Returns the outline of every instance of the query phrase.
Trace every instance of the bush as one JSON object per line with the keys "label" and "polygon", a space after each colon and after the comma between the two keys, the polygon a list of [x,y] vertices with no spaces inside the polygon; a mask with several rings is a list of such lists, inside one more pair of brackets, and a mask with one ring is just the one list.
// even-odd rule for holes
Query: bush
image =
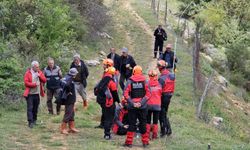
{"label": "bush", "polygon": [[244,79],[244,74],[240,72],[234,71],[236,72],[232,72],[229,79],[233,84],[237,86],[241,86],[244,85],[244,84],[246,81],[245,77]]}

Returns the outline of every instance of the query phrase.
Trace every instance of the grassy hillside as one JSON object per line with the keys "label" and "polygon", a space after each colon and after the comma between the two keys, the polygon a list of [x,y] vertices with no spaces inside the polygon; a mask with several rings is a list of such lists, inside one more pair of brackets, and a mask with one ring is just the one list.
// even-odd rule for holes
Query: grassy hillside
{"label": "grassy hillside", "polygon": [[[192,84],[192,60],[188,46],[179,41],[178,46],[177,55],[180,60],[178,66],[176,92],[172,99],[170,106],[169,115],[173,130],[173,135],[169,137],[151,142],[149,149],[157,150],[174,149],[206,149],[209,142],[213,149],[250,149],[249,138],[245,129],[250,129],[249,116],[246,115],[232,104],[230,104],[230,110],[234,115],[229,114],[223,106],[223,100],[228,96],[222,95],[217,98],[209,97],[203,109],[211,115],[219,115],[224,118],[223,127],[218,129],[200,120],[196,119],[195,112],[197,100],[193,97]],[[25,101],[18,103],[14,103],[10,106],[6,107],[0,107],[0,149],[71,149],[82,149],[86,150],[101,149],[105,150],[118,149],[124,149],[121,147],[126,137],[114,136],[110,142],[103,139],[103,130],[93,128],[98,124],[100,113],[100,109],[91,95],[89,110],[82,110],[81,105],[77,105],[78,110],[75,117],[76,123],[76,127],[80,129],[80,133],[67,136],[62,135],[58,132],[63,113],[59,116],[52,116],[47,114],[45,99],[41,101],[40,109],[38,119],[38,126],[31,130],[27,127],[26,122]],[[131,53],[135,58],[138,64],[142,65],[145,70],[155,62],[152,59],[152,37],[148,33],[149,31],[148,26],[152,31],[158,23],[152,14],[148,3],[141,0],[122,0],[120,1],[106,0],[105,3],[110,10],[109,12],[113,18],[107,29],[113,37],[112,41],[104,39],[100,44],[107,51],[108,46],[114,46],[119,48],[125,46],[129,48]],[[94,85],[101,74],[101,66],[94,68],[90,68],[91,76],[89,79],[89,85],[88,90],[90,96]],[[140,139],[135,139],[135,147],[132,149],[142,149]],[[169,36],[168,42],[173,43],[175,37],[172,31],[168,30]],[[98,55],[94,52],[86,54],[85,58],[94,58]],[[140,18],[144,18],[144,23]]]}

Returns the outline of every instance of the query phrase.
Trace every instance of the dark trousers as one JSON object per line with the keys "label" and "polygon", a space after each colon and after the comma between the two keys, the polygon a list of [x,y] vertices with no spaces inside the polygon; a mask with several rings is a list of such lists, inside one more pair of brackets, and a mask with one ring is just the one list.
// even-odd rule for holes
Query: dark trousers
{"label": "dark trousers", "polygon": [[154,51],[154,57],[157,57],[157,53],[159,49],[159,56],[161,56],[163,51],[163,43],[165,42],[161,41],[155,40]]}
{"label": "dark trousers", "polygon": [[162,133],[166,132],[166,130],[171,128],[169,120],[167,116],[169,106],[172,95],[168,94],[164,94],[161,99],[161,106],[160,117],[160,121],[161,131]]}
{"label": "dark trousers", "polygon": [[106,135],[110,135],[111,128],[113,123],[115,112],[115,105],[110,106],[112,107],[104,107],[104,114],[103,112],[104,118],[104,134]]}
{"label": "dark trousers", "polygon": [[31,95],[28,95],[27,99],[26,97],[27,105],[27,118],[29,123],[33,123],[37,120],[37,116],[39,104],[40,102],[40,98],[39,94],[35,94]]}
{"label": "dark trousers", "polygon": [[130,78],[128,77],[126,77],[125,74],[121,74],[120,77],[119,83],[122,90],[124,90],[125,86],[124,81],[125,83],[125,79],[126,81]]}
{"label": "dark trousers", "polygon": [[[53,107],[52,100],[54,96],[57,100],[59,95],[60,89],[47,89],[47,104],[48,110],[50,114],[53,114]],[[59,113],[60,111],[61,105],[58,103],[57,102],[56,108],[56,112]]]}
{"label": "dark trousers", "polygon": [[67,123],[71,121],[74,121],[74,114],[75,116],[74,108],[74,104],[69,104],[71,105],[65,105],[65,112],[63,120],[63,122]]}
{"label": "dark trousers", "polygon": [[105,104],[98,104],[100,105],[102,114],[101,115],[100,125],[104,127],[104,119],[105,121],[104,116],[104,112]]}
{"label": "dark trousers", "polygon": [[151,124],[152,114],[153,116],[153,124],[158,124],[159,117],[160,111],[158,111],[148,110],[147,119],[147,124]]}
{"label": "dark trousers", "polygon": [[139,121],[139,129],[141,134],[142,134],[146,133],[146,129],[147,115],[147,109],[132,109],[128,110],[128,112],[129,126],[128,131],[133,132],[135,132],[137,128],[136,124],[137,122],[137,118]]}

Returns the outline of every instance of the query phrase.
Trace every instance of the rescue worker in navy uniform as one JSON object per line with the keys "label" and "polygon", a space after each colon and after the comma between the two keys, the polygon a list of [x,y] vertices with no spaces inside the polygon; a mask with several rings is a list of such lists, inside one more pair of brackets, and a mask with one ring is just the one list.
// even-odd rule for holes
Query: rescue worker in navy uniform
{"label": "rescue worker in navy uniform", "polygon": [[122,100],[122,105],[117,105],[116,108],[114,120],[114,124],[112,129],[114,134],[121,135],[125,135],[127,134],[128,126],[129,128],[128,121],[128,116],[127,103],[124,98],[124,100]]}
{"label": "rescue worker in navy uniform", "polygon": [[[58,99],[58,95],[60,91],[60,80],[62,77],[62,73],[60,67],[55,65],[54,63],[54,59],[52,58],[48,58],[48,65],[44,70],[44,74],[47,79],[47,85],[46,83],[47,91],[47,105],[49,113],[50,114],[54,114],[53,110],[53,106],[52,101],[54,95],[56,99]],[[60,110],[61,104],[59,103],[57,103],[56,107],[56,114],[58,115],[60,114]],[[57,102],[57,100],[55,101]]]}
{"label": "rescue worker in navy uniform", "polygon": [[158,48],[159,50],[159,58],[162,54],[163,50],[163,45],[165,40],[167,40],[167,34],[164,29],[163,29],[161,25],[157,26],[159,27],[154,31],[155,40],[154,51],[154,58],[157,58]]}
{"label": "rescue worker in navy uniform", "polygon": [[171,98],[173,95],[175,88],[175,74],[168,72],[170,71],[166,68],[168,64],[163,60],[159,60],[157,64],[159,70],[161,74],[159,78],[159,82],[162,86],[162,91],[161,106],[160,119],[161,133],[161,137],[163,137],[166,135],[171,135],[172,133],[171,127],[168,116],[167,115]]}
{"label": "rescue worker in navy uniform", "polygon": [[125,88],[124,92],[124,96],[128,103],[128,111],[129,125],[125,143],[124,146],[127,147],[132,147],[133,142],[133,138],[137,127],[136,126],[137,118],[139,121],[139,129],[141,134],[143,146],[146,147],[149,145],[149,139],[148,135],[146,131],[147,111],[147,102],[151,95],[148,86],[145,76],[143,76],[142,72],[142,68],[139,66],[135,66],[133,70],[133,74],[129,79]]}
{"label": "rescue worker in navy uniform", "polygon": [[109,140],[111,139],[111,133],[110,133],[114,117],[115,113],[115,102],[120,103],[120,100],[118,95],[116,83],[114,81],[112,76],[114,75],[116,70],[115,69],[114,67],[110,67],[105,70],[105,73],[102,79],[99,83],[95,88],[95,94],[97,97],[97,102],[101,105],[102,105],[104,120],[103,119],[104,127],[104,139]]}

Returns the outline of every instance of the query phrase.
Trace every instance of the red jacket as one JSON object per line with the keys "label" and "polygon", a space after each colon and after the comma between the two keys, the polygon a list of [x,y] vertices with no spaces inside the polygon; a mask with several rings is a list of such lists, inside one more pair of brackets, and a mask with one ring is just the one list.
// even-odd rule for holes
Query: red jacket
{"label": "red jacket", "polygon": [[[125,98],[128,102],[128,109],[135,108],[134,105],[134,103],[138,103],[137,102],[141,103],[141,107],[138,109],[146,109],[147,107],[147,102],[151,95],[148,85],[148,84],[145,77],[142,75],[135,75],[131,76],[127,82],[125,89],[123,94]],[[131,98],[132,92],[132,86],[131,86],[133,82],[144,82],[145,91],[145,95],[143,97],[137,98]]]}
{"label": "red jacket", "polygon": [[[111,107],[114,103],[114,98],[111,92],[115,91],[116,93],[117,91],[117,87],[115,82],[113,81],[115,80],[110,80],[107,86],[108,90],[105,92],[106,96],[106,101],[105,106],[107,107]],[[112,79],[112,75],[111,75],[107,73],[106,72],[103,76],[103,78],[107,76],[111,77]],[[119,104],[119,99],[118,97],[118,101],[116,97],[116,100]]]}
{"label": "red jacket", "polygon": [[161,102],[162,88],[161,84],[156,80],[149,80],[149,88],[151,92],[151,96],[148,101],[147,103],[148,105],[148,109],[154,111],[160,111],[161,109]]}
{"label": "red jacket", "polygon": [[159,82],[162,86],[162,92],[164,93],[173,94],[175,89],[175,74],[171,73],[166,69],[165,69],[161,71],[161,74],[159,78]]}
{"label": "red jacket", "polygon": [[[30,91],[30,88],[34,88],[36,87],[36,83],[32,83],[32,74],[30,68],[26,71],[26,72],[24,76],[24,80],[25,90],[23,94],[24,97],[27,97]],[[43,97],[45,95],[44,91],[44,87],[43,87],[46,82],[46,78],[43,73],[43,72],[39,70],[38,73],[39,73],[40,87],[40,95]]]}

